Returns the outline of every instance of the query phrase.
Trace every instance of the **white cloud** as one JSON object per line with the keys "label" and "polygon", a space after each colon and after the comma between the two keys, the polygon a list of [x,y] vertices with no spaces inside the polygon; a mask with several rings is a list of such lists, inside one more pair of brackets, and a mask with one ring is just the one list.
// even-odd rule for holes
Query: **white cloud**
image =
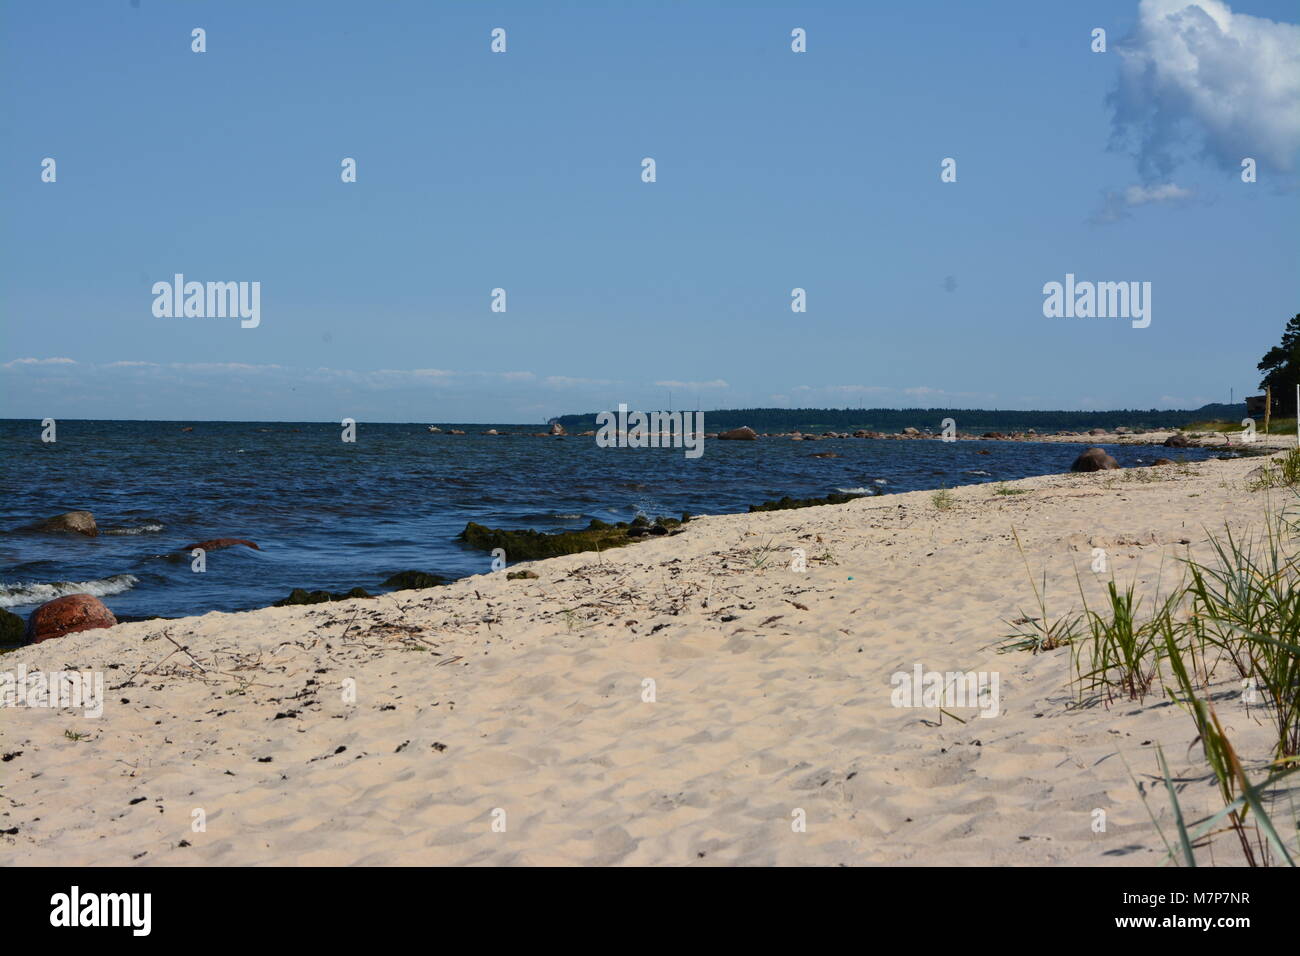
{"label": "white cloud", "polygon": [[564,376],[547,376],[544,381],[547,386],[562,388],[585,386],[609,386],[617,383],[611,380],[580,378]]}
{"label": "white cloud", "polygon": [[730,387],[727,381],[720,379],[716,379],[711,381],[697,382],[688,382],[672,380],[664,381],[658,381],[654,383],[657,387],[669,388],[692,389],[692,390],[718,388],[726,388]]}
{"label": "white cloud", "polygon": [[849,385],[819,386],[798,385],[791,390],[803,392],[817,391],[844,394],[870,394],[885,393],[898,390],[892,388],[881,386]]}
{"label": "white cloud", "polygon": [[1131,185],[1122,192],[1109,191],[1104,195],[1100,208],[1089,220],[1094,223],[1113,223],[1131,216],[1130,209],[1150,204],[1178,203],[1191,198],[1194,192],[1172,183],[1145,185]]}
{"label": "white cloud", "polygon": [[42,359],[36,358],[23,358],[15,359],[5,363],[2,367],[7,368],[16,368],[21,366],[40,365],[73,365],[78,364],[75,360],[68,358],[56,357]]}
{"label": "white cloud", "polygon": [[1239,169],[1242,158],[1254,157],[1263,168],[1292,172],[1300,145],[1300,26],[1233,12],[1227,4],[1214,0],[1141,0],[1135,32],[1115,48],[1120,57],[1120,78],[1110,98],[1115,142],[1132,144],[1144,181],[1164,180],[1184,158],[1185,148],[1204,155],[1225,168]]}
{"label": "white cloud", "polygon": [[1129,186],[1125,192],[1125,202],[1130,206],[1136,206],[1154,202],[1161,202],[1185,199],[1191,196],[1191,192],[1172,183],[1147,187],[1143,186]]}
{"label": "white cloud", "polygon": [[[79,363],[69,358],[18,358],[0,365],[0,369],[17,371],[28,368],[33,375],[40,366],[77,365],[87,374],[123,375],[134,372],[138,375],[164,376],[169,371],[217,377],[234,374],[242,376],[251,374],[267,376],[268,381],[330,383],[340,383],[389,391],[393,389],[508,384],[525,385],[539,382],[539,375],[530,371],[468,371],[431,368],[356,370],[325,367],[299,368],[277,364],[255,364],[236,362],[188,362],[158,363],[135,360],[122,360],[105,363]],[[577,378],[565,376],[548,376],[540,380],[544,386],[557,389],[578,386],[608,386],[620,383],[611,380]]]}

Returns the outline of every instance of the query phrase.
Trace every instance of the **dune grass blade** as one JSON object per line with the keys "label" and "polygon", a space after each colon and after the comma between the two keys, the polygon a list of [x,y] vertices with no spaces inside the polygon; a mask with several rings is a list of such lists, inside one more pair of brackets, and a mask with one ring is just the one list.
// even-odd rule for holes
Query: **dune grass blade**
{"label": "dune grass blade", "polygon": [[1166,789],[1169,795],[1178,832],[1180,848],[1189,867],[1196,867],[1197,863],[1192,846],[1192,842],[1187,829],[1181,807],[1165,757],[1161,748],[1157,745],[1157,756],[1162,773]]}

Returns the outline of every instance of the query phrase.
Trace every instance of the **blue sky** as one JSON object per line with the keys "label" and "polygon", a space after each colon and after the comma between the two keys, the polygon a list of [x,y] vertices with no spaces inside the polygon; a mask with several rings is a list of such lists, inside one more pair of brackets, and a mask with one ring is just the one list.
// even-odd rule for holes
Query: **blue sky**
{"label": "blue sky", "polygon": [[[3,149],[0,417],[535,422],[556,414],[617,407],[750,406],[1191,407],[1254,391],[1257,362],[1299,307],[1300,31],[1293,2],[1122,2],[755,5],[744,13],[721,3],[122,2],[0,5]],[[1152,322],[1044,317],[1042,286],[1069,273],[1088,280],[1152,282]],[[189,280],[261,282],[261,321],[154,317],[152,284],[180,272]],[[1238,156],[1258,158],[1259,182],[1241,183]],[[342,158],[357,159],[357,183],[340,182]],[[792,288],[807,289],[808,312],[791,313]],[[1107,29],[1107,53],[1090,51],[1092,28]],[[494,27],[507,30],[507,53],[489,51]],[[792,28],[807,30],[807,53],[790,51]],[[943,158],[957,159],[957,182],[939,181]],[[492,288],[507,290],[507,312],[490,312]],[[657,182],[641,182],[641,158],[657,160]],[[206,29],[207,52],[191,52],[192,28]],[[57,182],[41,182],[43,158],[57,160]]]}

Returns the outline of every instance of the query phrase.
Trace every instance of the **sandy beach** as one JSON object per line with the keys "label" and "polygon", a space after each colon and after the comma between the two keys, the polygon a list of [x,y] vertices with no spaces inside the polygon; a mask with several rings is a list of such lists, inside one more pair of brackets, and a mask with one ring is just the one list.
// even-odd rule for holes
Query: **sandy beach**
{"label": "sandy beach", "polygon": [[[99,670],[106,676],[104,714],[97,719],[69,710],[11,707],[0,722],[0,835],[7,864],[259,865],[400,864],[959,864],[1157,865],[1165,853],[1127,767],[1152,791],[1156,743],[1184,782],[1184,813],[1218,809],[1189,718],[1157,690],[1144,701],[1072,708],[1070,650],[998,653],[1011,621],[1034,611],[1033,591],[1013,530],[1036,577],[1046,571],[1051,615],[1078,605],[1075,570],[1098,595],[1106,577],[1089,571],[1091,548],[1106,547],[1115,578],[1148,593],[1179,576],[1178,557],[1205,550],[1205,528],[1262,526],[1270,493],[1245,490],[1258,458],[1028,479],[1008,485],[958,487],[944,510],[924,491],[792,511],[696,518],[677,534],[612,551],[529,563],[536,580],[484,574],[443,587],[323,605],[126,624],[32,645],[3,656],[3,670]],[[997,712],[892,706],[891,674],[923,669],[997,674]],[[1269,732],[1229,680],[1216,703],[1240,752],[1260,761],[1268,755]],[[1224,838],[1211,850],[1218,864],[1238,861]],[[1149,806],[1168,825],[1168,800],[1155,791]]]}

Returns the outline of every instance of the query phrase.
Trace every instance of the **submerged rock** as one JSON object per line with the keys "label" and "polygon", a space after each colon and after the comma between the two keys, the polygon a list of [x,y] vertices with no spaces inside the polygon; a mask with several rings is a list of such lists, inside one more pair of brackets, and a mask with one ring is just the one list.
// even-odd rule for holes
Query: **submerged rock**
{"label": "submerged rock", "polygon": [[32,613],[27,622],[25,636],[28,643],[36,643],[91,629],[114,627],[118,622],[111,611],[98,599],[88,594],[73,594],[57,598],[41,605]]}
{"label": "submerged rock", "polygon": [[93,515],[90,511],[78,510],[60,514],[36,523],[30,526],[30,530],[46,532],[71,532],[78,533],[88,536],[96,536],[99,532]]}
{"label": "submerged rock", "polygon": [[257,550],[261,550],[257,544],[246,539],[230,538],[210,539],[185,546],[181,550],[188,552],[198,548],[207,551],[212,551],[240,545]]}

